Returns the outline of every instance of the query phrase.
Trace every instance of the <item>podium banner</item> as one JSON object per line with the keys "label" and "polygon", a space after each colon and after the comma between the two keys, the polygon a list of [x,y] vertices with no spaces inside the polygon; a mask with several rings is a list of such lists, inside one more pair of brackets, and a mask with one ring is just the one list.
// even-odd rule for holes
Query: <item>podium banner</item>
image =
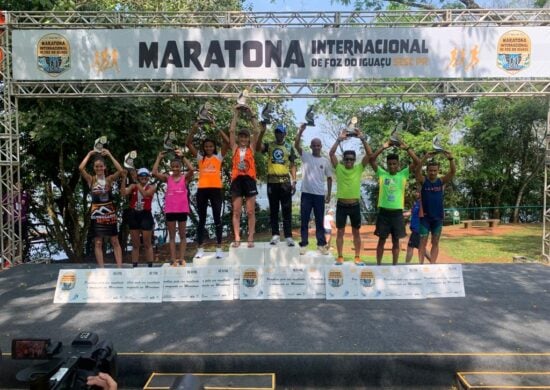
{"label": "podium banner", "polygon": [[414,299],[464,297],[465,293],[461,264],[382,266],[356,266],[352,264],[324,266],[305,265],[283,266],[235,266],[229,265],[190,267],[176,267],[121,269],[64,269],[59,272],[53,303],[90,303],[200,301],[230,300],[237,299],[247,300],[278,299],[374,300],[385,299]]}

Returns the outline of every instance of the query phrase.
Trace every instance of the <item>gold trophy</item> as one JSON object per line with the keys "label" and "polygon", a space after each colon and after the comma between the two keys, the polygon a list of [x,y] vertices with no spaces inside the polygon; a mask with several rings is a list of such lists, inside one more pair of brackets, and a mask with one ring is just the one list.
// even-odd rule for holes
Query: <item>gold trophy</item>
{"label": "gold trophy", "polygon": [[353,116],[350,120],[348,120],[347,124],[346,133],[346,137],[356,137],[358,136],[357,129],[356,125],[358,121],[357,117]]}
{"label": "gold trophy", "polygon": [[94,143],[94,151],[97,153],[102,153],[104,145],[107,144],[107,138],[106,136],[102,136],[98,138],[97,138]]}
{"label": "gold trophy", "polygon": [[247,89],[244,89],[239,95],[237,99],[237,108],[242,111],[250,111],[250,109],[246,103],[249,93]]}
{"label": "gold trophy", "polygon": [[314,127],[315,125],[315,119],[314,106],[312,105],[310,106],[309,106],[307,111],[305,115],[306,125],[309,126]]}
{"label": "gold trophy", "polygon": [[399,122],[390,135],[390,145],[396,147],[400,147],[401,143],[400,132],[401,132],[403,128],[403,124]]}
{"label": "gold trophy", "polygon": [[134,150],[126,154],[124,158],[124,167],[127,169],[135,169],[134,161],[137,157],[137,151]]}
{"label": "gold trophy", "polygon": [[212,109],[211,103],[207,102],[200,107],[197,119],[199,124],[202,125],[208,123],[213,123],[214,121],[213,116],[211,111]]}
{"label": "gold trophy", "polygon": [[274,109],[274,107],[272,103],[268,102],[263,109],[261,113],[261,119],[262,117],[261,123],[266,124],[264,125],[271,124],[273,119],[272,117]]}
{"label": "gold trophy", "polygon": [[444,153],[445,151],[441,144],[441,136],[442,135],[438,134],[433,138],[432,145],[432,146],[435,152],[438,153]]}

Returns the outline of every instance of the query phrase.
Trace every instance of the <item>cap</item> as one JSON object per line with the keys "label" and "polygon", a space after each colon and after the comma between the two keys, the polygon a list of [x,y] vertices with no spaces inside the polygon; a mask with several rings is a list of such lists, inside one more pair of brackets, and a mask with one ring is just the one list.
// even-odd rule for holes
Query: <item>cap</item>
{"label": "cap", "polygon": [[249,136],[250,136],[250,131],[248,129],[242,128],[240,130],[239,128],[238,135],[239,135],[243,134]]}
{"label": "cap", "polygon": [[139,168],[137,172],[137,175],[140,176],[150,176],[150,173],[148,169],[146,168]]}
{"label": "cap", "polygon": [[280,132],[286,134],[286,128],[283,124],[279,124],[275,127],[274,131],[276,132]]}

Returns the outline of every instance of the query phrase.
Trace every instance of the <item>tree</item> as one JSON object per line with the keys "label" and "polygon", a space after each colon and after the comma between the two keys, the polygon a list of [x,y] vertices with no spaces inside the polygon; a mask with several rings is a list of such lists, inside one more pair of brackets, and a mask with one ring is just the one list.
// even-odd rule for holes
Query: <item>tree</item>
{"label": "tree", "polygon": [[544,141],[547,133],[546,118],[548,107],[548,100],[543,98],[515,98],[511,99],[495,98],[481,98],[474,104],[471,116],[466,123],[468,128],[463,141],[477,152],[467,162],[464,172],[464,180],[466,187],[474,199],[478,199],[478,206],[487,205],[498,207],[504,205],[516,205],[513,222],[518,222],[518,209],[525,195],[529,191],[542,171],[545,154]]}

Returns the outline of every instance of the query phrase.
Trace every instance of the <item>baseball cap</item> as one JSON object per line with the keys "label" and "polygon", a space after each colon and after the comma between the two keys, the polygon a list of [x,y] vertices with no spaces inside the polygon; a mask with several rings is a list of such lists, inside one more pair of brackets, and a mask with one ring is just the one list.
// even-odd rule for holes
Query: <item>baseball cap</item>
{"label": "baseball cap", "polygon": [[137,175],[140,176],[150,176],[150,173],[148,169],[146,168],[139,168],[137,172]]}
{"label": "baseball cap", "polygon": [[238,135],[239,135],[243,134],[249,136],[250,136],[250,131],[248,129],[242,128],[240,130],[239,128]]}
{"label": "baseball cap", "polygon": [[283,124],[279,124],[275,127],[274,131],[276,132],[280,132],[286,134],[286,128]]}

